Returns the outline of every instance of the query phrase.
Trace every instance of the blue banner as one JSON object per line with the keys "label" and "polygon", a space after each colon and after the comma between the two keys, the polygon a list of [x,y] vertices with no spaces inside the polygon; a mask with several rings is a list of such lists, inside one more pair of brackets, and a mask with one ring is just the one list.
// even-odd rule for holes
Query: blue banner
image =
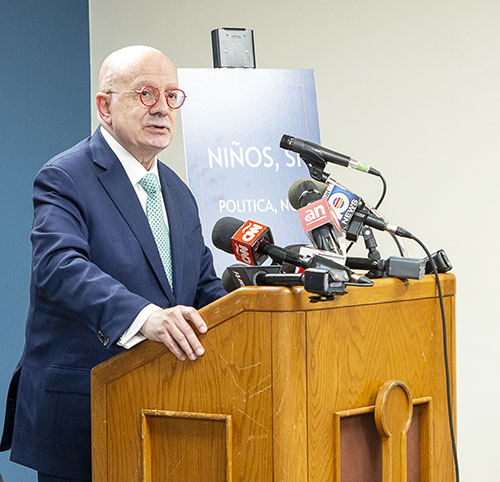
{"label": "blue banner", "polygon": [[217,273],[221,275],[224,269],[235,262],[235,258],[213,247],[211,240],[213,226],[221,217],[230,216],[246,221],[250,219],[264,224],[271,228],[276,244],[282,246],[299,243],[307,243],[298,215],[288,202],[288,189],[298,178],[309,177],[308,169],[297,154],[278,147],[283,133],[320,144],[314,74],[312,70],[238,69],[179,69],[179,81],[188,98],[182,108],[182,120],[185,148],[188,183],[199,205],[204,238],[213,251]]}

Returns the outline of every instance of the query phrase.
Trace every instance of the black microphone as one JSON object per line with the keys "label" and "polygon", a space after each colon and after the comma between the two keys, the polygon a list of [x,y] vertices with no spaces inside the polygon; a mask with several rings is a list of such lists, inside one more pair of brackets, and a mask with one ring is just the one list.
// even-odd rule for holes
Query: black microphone
{"label": "black microphone", "polygon": [[[362,284],[369,285],[373,284],[370,279],[363,275],[359,275],[351,270],[352,266],[346,266],[346,259],[350,259],[343,256],[335,255],[329,252],[326,252],[301,244],[290,245],[285,248],[307,258],[311,267],[323,269],[328,269],[332,271],[344,271],[347,275],[349,281],[358,284]],[[282,268],[282,272],[294,273],[297,268],[291,264],[283,263]],[[370,269],[368,268],[360,268],[363,269]]]}
{"label": "black microphone", "polygon": [[385,277],[393,277],[403,279],[422,279],[425,274],[425,260],[416,258],[409,258],[405,257],[391,256],[385,260],[381,259],[377,259],[353,257],[346,257],[346,264],[349,268],[366,270],[371,271],[382,271]]}
{"label": "black microphone", "polygon": [[291,205],[297,210],[304,230],[307,235],[316,248],[326,251],[330,251],[342,255],[344,254],[339,241],[342,236],[342,230],[336,216],[327,200],[324,199],[316,184],[312,181],[308,179],[299,179],[289,188],[288,197]]}
{"label": "black microphone", "polygon": [[301,207],[298,195],[303,194],[297,190],[298,185],[305,181],[309,181],[313,183],[317,192],[322,196],[327,188],[327,184],[324,183],[311,178],[302,178],[295,181],[290,187],[288,191],[288,198],[290,203],[294,209],[298,210]]}
{"label": "black microphone", "polygon": [[[437,269],[438,273],[444,273],[450,271],[452,268],[451,262],[443,249],[431,254],[431,256]],[[424,260],[426,265],[425,270],[426,274],[433,273],[433,270],[430,259],[427,256]]]}
{"label": "black microphone", "polygon": [[[399,236],[412,239],[413,235],[400,226],[395,225],[379,217],[372,214],[360,196],[359,196],[335,181],[327,184],[318,182],[316,184],[320,193],[328,200],[337,216],[347,239],[352,241],[356,241],[364,226],[368,226],[382,231],[386,231]],[[325,186],[323,190],[322,185]]]}
{"label": "black microphone", "polygon": [[262,277],[269,274],[276,274],[281,272],[281,266],[277,265],[263,266],[250,266],[242,264],[235,264],[226,268],[221,277],[223,287],[227,292],[231,292],[241,287],[261,285]]}
{"label": "black microphone", "polygon": [[411,239],[413,239],[413,235],[405,229],[390,222],[369,213],[369,210],[364,206],[355,211],[350,221],[348,230],[346,232],[347,239],[356,239],[364,226],[368,226],[381,231],[386,231],[395,235]]}
{"label": "black microphone", "polygon": [[377,170],[365,164],[355,160],[350,157],[318,145],[314,143],[287,135],[283,135],[280,142],[280,147],[298,153],[305,162],[318,162],[325,165],[328,162],[344,167],[350,168],[375,175],[380,176],[380,172]]}
{"label": "black microphone", "polygon": [[260,267],[252,266],[231,265],[223,272],[222,281],[224,289],[229,292],[244,286],[303,286],[306,291],[313,293],[322,297],[331,297],[335,294],[345,294],[345,282],[335,278],[334,274],[329,269],[309,268],[301,273],[280,273],[275,271],[281,267],[277,266]]}

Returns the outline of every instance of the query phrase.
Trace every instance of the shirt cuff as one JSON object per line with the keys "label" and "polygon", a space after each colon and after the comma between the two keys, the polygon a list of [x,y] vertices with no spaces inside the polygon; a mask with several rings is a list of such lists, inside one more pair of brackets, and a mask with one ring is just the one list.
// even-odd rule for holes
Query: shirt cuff
{"label": "shirt cuff", "polygon": [[126,349],[129,349],[141,342],[145,340],[146,338],[140,331],[145,322],[152,313],[158,310],[163,309],[153,304],[149,304],[142,309],[138,314],[133,322],[127,330],[122,335],[117,343],[117,345],[122,347]]}

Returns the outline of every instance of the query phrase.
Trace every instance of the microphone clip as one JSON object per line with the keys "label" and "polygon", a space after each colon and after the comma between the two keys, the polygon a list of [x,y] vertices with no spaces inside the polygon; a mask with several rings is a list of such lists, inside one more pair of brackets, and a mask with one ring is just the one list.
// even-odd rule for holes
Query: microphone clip
{"label": "microphone clip", "polygon": [[335,295],[333,294],[329,295],[315,295],[309,296],[310,303],[314,303],[326,301],[332,301],[335,299]]}
{"label": "microphone clip", "polygon": [[326,162],[313,155],[309,155],[301,154],[300,156],[302,160],[306,165],[309,171],[311,178],[317,181],[325,183],[329,180],[329,175],[324,171],[326,166]]}

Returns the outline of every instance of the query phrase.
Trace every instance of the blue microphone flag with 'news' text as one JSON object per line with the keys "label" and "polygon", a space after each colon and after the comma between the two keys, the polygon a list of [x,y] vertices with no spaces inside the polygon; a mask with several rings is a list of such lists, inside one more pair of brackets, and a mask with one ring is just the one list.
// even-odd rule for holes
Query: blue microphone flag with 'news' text
{"label": "blue microphone flag with 'news' text", "polygon": [[279,145],[283,133],[320,144],[320,140],[314,74],[312,70],[240,69],[179,69],[179,84],[188,97],[181,109],[188,183],[198,203],[205,241],[212,251],[218,276],[229,265],[235,262],[234,257],[219,250],[211,244],[212,228],[221,217],[231,216],[245,221],[249,219],[269,226],[273,232],[275,243],[281,246],[307,242],[297,213],[288,201],[288,189],[297,179],[310,176],[307,168],[297,153],[281,149]]}

